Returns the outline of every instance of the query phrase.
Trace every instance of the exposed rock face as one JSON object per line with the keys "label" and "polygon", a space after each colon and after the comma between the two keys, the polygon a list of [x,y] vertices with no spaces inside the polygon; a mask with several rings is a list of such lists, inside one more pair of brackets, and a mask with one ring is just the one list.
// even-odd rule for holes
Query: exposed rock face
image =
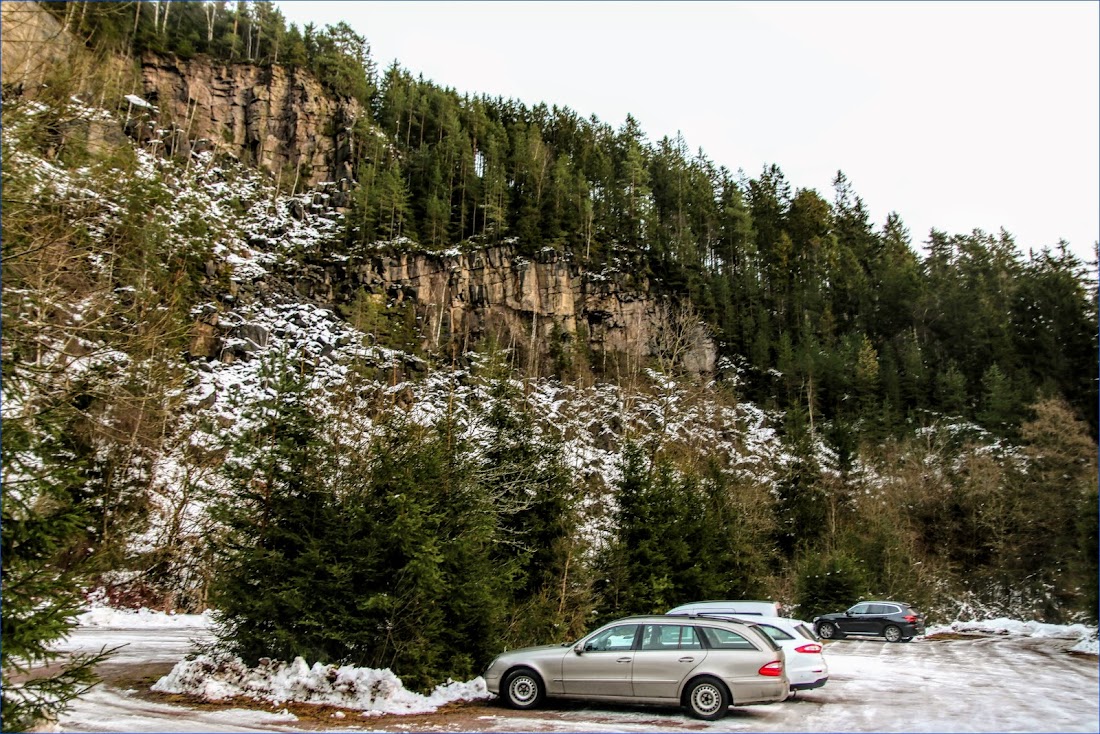
{"label": "exposed rock face", "polygon": [[64,63],[72,44],[72,39],[59,22],[36,3],[26,2],[2,2],[0,6],[0,24],[2,43],[2,59],[0,66],[4,85],[20,85],[27,94],[33,92],[35,86],[43,82],[52,64]]}
{"label": "exposed rock face", "polygon": [[353,178],[356,155],[350,130],[363,111],[355,99],[334,99],[309,72],[277,66],[263,67],[243,63],[227,64],[202,57],[186,60],[149,54],[142,59],[144,96],[160,108],[160,125],[172,124],[182,133],[173,144],[226,151],[242,161],[288,177],[288,187],[297,178],[299,190],[319,182]]}
{"label": "exposed rock face", "polygon": [[[669,310],[666,303],[649,295],[648,282],[630,282],[621,274],[606,276],[586,272],[555,252],[547,249],[535,261],[516,255],[509,247],[495,247],[458,255],[407,254],[309,266],[288,275],[300,295],[329,306],[350,302],[360,290],[398,301],[412,299],[422,320],[425,349],[436,351],[493,333],[505,343],[522,347],[526,353],[545,352],[555,329],[569,337],[586,339],[588,347],[597,354],[619,354],[635,360],[677,350],[673,358],[686,372],[713,373],[717,354],[715,344],[697,324]],[[666,342],[668,332],[678,332],[680,341],[674,346]]]}

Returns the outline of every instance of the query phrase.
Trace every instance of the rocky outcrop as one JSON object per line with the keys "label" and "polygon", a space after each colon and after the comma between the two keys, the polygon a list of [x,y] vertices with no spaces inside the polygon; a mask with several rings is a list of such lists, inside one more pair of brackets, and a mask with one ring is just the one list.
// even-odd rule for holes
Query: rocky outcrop
{"label": "rocky outcrop", "polygon": [[72,38],[64,29],[59,21],[34,2],[2,2],[0,6],[0,44],[0,68],[4,85],[21,88],[26,93],[33,93],[36,86],[44,82],[53,65],[64,63],[73,44]]}
{"label": "rocky outcrop", "polygon": [[351,128],[364,111],[356,100],[333,98],[312,75],[303,70],[277,66],[262,67],[244,63],[228,64],[201,57],[186,60],[148,54],[142,60],[144,97],[159,108],[159,125],[174,128],[178,137],[167,143],[185,153],[192,148],[220,150],[286,179],[289,187],[296,181],[298,191],[323,181],[352,180],[356,155]]}
{"label": "rocky outcrop", "polygon": [[439,352],[449,344],[465,345],[488,334],[527,352],[546,353],[555,331],[567,340],[583,339],[592,353],[623,355],[637,360],[655,355],[675,362],[686,371],[705,374],[714,370],[717,351],[695,315],[670,309],[667,302],[650,294],[649,284],[619,273],[597,274],[585,271],[560,254],[548,248],[532,259],[516,255],[510,247],[493,247],[462,254],[410,253],[297,267],[288,276],[299,295],[330,307],[351,302],[358,293],[372,294],[384,301],[399,303],[411,299],[419,315],[425,350]]}

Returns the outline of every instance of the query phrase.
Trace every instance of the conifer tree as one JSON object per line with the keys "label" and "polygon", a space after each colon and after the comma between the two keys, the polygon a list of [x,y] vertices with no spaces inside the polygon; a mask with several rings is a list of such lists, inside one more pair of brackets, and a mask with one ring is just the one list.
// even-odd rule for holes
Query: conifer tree
{"label": "conifer tree", "polygon": [[223,563],[211,592],[211,602],[218,611],[218,637],[222,646],[253,665],[261,656],[289,660],[299,655],[311,661],[335,661],[344,656],[338,642],[334,649],[325,628],[332,597],[319,591],[331,591],[339,568],[326,557],[326,534],[338,521],[321,421],[309,407],[302,367],[282,355],[266,364],[262,375],[267,385],[264,398],[246,408],[245,418],[252,426],[235,439],[224,467],[233,491],[216,512],[228,530],[219,548]]}
{"label": "conifer tree", "polygon": [[[0,710],[0,727],[5,731],[23,731],[52,722],[76,698],[97,682],[94,667],[107,658],[107,652],[72,656],[48,673],[40,670],[63,656],[53,646],[68,635],[84,605],[83,589],[92,576],[90,524],[94,517],[95,495],[88,491],[79,449],[63,418],[72,408],[62,403],[47,409],[12,410],[13,392],[19,393],[19,381],[5,359],[5,398],[11,402],[3,415],[2,456],[4,482],[0,539],[2,566],[2,601],[3,695]],[[19,680],[33,669],[37,672]]]}

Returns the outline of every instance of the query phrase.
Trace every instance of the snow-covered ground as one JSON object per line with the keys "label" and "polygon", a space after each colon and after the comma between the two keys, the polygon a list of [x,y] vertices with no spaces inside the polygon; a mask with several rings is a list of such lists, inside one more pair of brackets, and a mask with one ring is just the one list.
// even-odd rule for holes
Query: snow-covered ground
{"label": "snow-covered ground", "polygon": [[960,633],[970,633],[1033,638],[1075,639],[1076,643],[1069,650],[1096,655],[1100,652],[1100,647],[1098,643],[1097,628],[1082,624],[1064,625],[1047,624],[1035,621],[1025,622],[1003,618],[996,619],[969,621],[956,621],[946,625],[933,626],[927,629],[927,634],[932,635],[949,632]]}
{"label": "snow-covered ground", "polygon": [[[218,710],[155,702],[139,692],[101,685],[78,701],[58,724],[63,731],[297,731],[316,729],[315,723],[300,721],[284,707],[292,700],[334,704],[333,724],[397,731],[666,731],[682,729],[718,731],[1022,731],[1096,731],[1100,729],[1099,678],[1095,656],[1067,654],[1071,649],[1096,652],[1096,629],[1082,625],[1063,626],[1003,619],[955,623],[929,629],[930,635],[947,632],[955,634],[922,638],[910,644],[891,644],[878,640],[852,638],[827,644],[826,654],[832,676],[826,686],[781,704],[733,709],[728,717],[716,723],[698,722],[673,709],[561,704],[530,712],[513,712],[488,702],[480,679],[439,688],[429,697],[409,691],[388,671],[291,664],[250,671],[234,665],[224,666],[220,678],[209,665],[181,662],[197,641],[209,639],[210,616],[133,612],[96,608],[87,613],[63,648],[72,651],[97,649],[104,644],[124,645],[112,665],[178,664],[153,687],[162,691],[204,694],[214,702],[236,694],[267,701],[270,711],[235,708],[231,700]],[[474,701],[430,718],[383,715],[424,713],[454,701]]]}

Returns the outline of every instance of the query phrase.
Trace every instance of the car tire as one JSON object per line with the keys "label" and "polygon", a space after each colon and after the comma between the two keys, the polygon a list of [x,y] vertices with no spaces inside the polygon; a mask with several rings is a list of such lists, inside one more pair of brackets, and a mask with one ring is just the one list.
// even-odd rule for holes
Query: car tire
{"label": "car tire", "polygon": [[507,673],[503,678],[500,690],[503,702],[510,708],[521,710],[531,709],[540,705],[545,697],[545,688],[541,679],[534,671],[528,668],[518,668]]}
{"label": "car tire", "polygon": [[900,628],[895,625],[887,625],[883,630],[883,636],[887,642],[895,643],[902,641],[902,633]]}
{"label": "car tire", "polygon": [[844,636],[839,630],[835,624],[831,622],[822,622],[817,626],[816,631],[819,637],[826,640],[833,639],[839,639]]}
{"label": "car tire", "polygon": [[685,690],[683,701],[683,706],[689,714],[695,718],[711,721],[717,720],[725,716],[731,703],[729,693],[722,682],[712,676],[703,676],[690,682]]}

